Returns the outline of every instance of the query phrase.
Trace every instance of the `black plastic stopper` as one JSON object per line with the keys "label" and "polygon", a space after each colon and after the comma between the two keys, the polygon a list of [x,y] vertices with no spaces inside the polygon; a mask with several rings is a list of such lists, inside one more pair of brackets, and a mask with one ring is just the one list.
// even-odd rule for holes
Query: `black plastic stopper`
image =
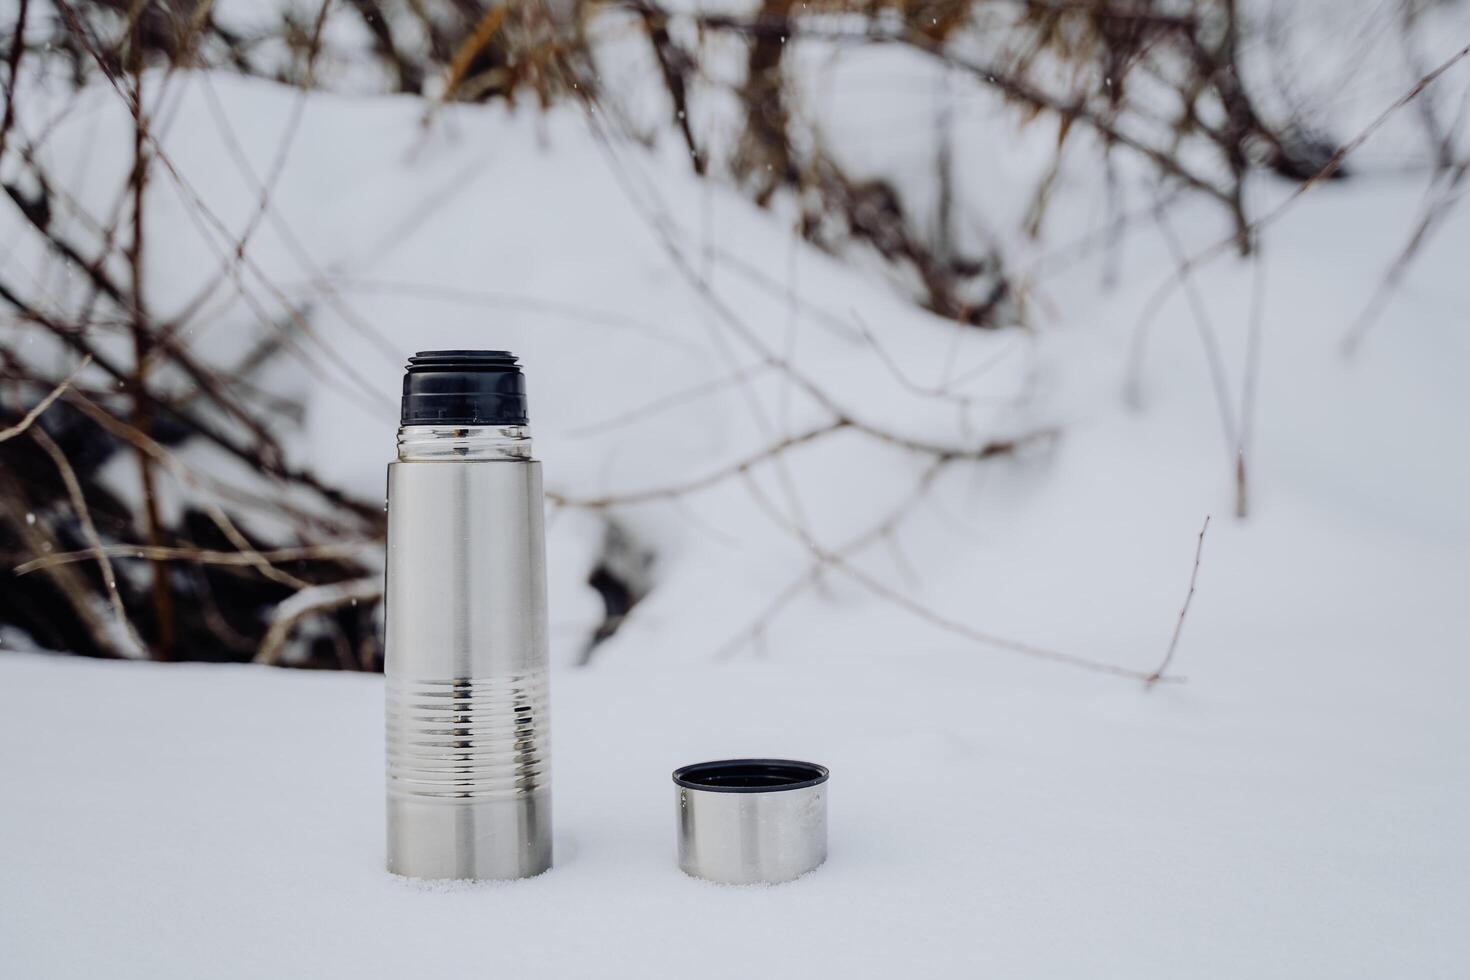
{"label": "black plastic stopper", "polygon": [[407,425],[522,425],[528,422],[524,377],[514,355],[507,351],[442,350],[419,352],[410,358],[404,378],[400,424]]}

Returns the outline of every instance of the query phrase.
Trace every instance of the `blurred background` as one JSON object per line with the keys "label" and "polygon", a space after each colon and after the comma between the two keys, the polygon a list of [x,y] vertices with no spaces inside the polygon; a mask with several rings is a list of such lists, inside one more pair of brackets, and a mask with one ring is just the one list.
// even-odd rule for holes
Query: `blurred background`
{"label": "blurred background", "polygon": [[[1470,1],[1433,0],[0,0],[0,972],[10,976],[177,976],[460,975],[480,964],[525,976],[652,976],[663,971],[816,976],[1463,977],[1470,912],[1470,642],[1470,48]],[[515,887],[420,888],[383,873],[382,585],[385,490],[406,357],[438,348],[510,349],[521,358],[546,492],[557,867]],[[800,757],[831,766],[831,860],[807,879],[770,889],[722,889],[683,879],[673,860],[671,769],[705,758]]]}
{"label": "blurred background", "polygon": [[[882,640],[1040,657],[1141,679],[1157,678],[1205,515],[1242,547],[1238,618],[1279,616],[1283,589],[1303,588],[1302,606],[1413,590],[1403,576],[1356,580],[1387,540],[1417,569],[1465,546],[1465,218],[1456,212],[1470,164],[1470,10],[1455,0],[1344,3],[1249,0],[962,0],[701,3],[433,0],[25,2],[6,3],[0,269],[0,645],[104,658],[259,662],[324,669],[379,671],[383,466],[392,455],[401,364],[417,348],[514,349],[528,370],[538,454],[547,461],[557,661],[581,665],[603,657],[745,657]],[[1305,580],[1265,554],[1321,557]]]}

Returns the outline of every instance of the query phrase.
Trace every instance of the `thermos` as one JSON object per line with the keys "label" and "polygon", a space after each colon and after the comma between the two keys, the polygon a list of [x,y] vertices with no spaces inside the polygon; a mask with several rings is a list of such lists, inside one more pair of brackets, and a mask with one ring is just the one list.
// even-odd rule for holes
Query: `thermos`
{"label": "thermos", "polygon": [[416,878],[509,879],[539,874],[552,864],[549,750],[547,622],[541,465],[532,458],[523,374],[508,351],[423,351],[410,359],[404,379],[397,459],[388,466],[388,515],[385,606],[387,769],[387,870]]}

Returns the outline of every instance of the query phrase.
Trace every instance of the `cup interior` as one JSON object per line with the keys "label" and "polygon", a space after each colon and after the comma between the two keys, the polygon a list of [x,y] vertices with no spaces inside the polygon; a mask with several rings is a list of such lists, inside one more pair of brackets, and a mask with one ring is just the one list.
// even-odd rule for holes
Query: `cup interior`
{"label": "cup interior", "polygon": [[767,759],[737,759],[700,763],[680,768],[673,773],[674,783],[689,789],[719,792],[767,792],[793,790],[817,785],[826,781],[830,772],[824,767],[811,763],[789,760]]}

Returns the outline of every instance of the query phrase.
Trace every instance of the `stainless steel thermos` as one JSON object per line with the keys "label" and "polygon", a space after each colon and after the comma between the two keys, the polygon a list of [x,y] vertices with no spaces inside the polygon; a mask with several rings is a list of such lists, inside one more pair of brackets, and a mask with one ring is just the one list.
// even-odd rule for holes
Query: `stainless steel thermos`
{"label": "stainless steel thermos", "polygon": [[[552,866],[549,752],[547,610],[541,469],[531,454],[523,375],[514,356],[505,351],[422,351],[408,360],[395,461],[388,466],[388,518],[385,596],[387,799],[387,868],[392,873],[427,879],[509,879],[536,875]],[[784,883],[822,865],[827,855],[827,769],[816,764],[778,759],[734,759],[686,766],[676,771],[679,865],[689,874],[720,883]]]}
{"label": "stainless steel thermos", "polygon": [[397,460],[389,464],[385,620],[387,707],[387,866],[391,872],[419,878],[505,879],[537,875],[553,863],[549,752],[547,621],[541,465],[532,458],[523,378],[515,357],[504,351],[449,351],[421,352],[410,359],[404,380]]}

